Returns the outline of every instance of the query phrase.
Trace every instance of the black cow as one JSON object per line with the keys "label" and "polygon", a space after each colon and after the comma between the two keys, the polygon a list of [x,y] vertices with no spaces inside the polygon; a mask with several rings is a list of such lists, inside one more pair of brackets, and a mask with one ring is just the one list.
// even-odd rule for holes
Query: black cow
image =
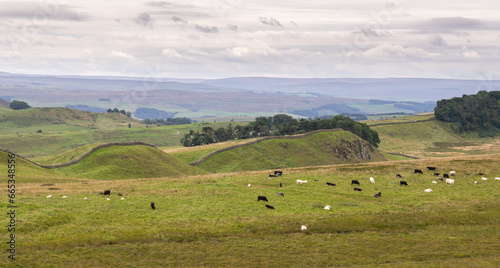
{"label": "black cow", "polygon": [[482,175],[481,176],[486,174],[482,173],[478,173],[478,175]]}
{"label": "black cow", "polygon": [[415,173],[419,174],[423,174],[423,171],[419,169],[415,169],[414,172]]}
{"label": "black cow", "polygon": [[278,192],[278,196],[283,196],[284,198],[284,194],[282,192]]}
{"label": "black cow", "polygon": [[277,175],[274,175],[270,174],[269,177],[277,177]]}
{"label": "black cow", "polygon": [[401,178],[403,177],[399,174],[396,174],[396,178]]}
{"label": "black cow", "polygon": [[400,181],[400,186],[401,186],[403,185],[408,186],[407,182],[405,181]]}
{"label": "black cow", "polygon": [[441,174],[439,173],[434,173],[434,176],[439,176]]}
{"label": "black cow", "polygon": [[439,177],[437,179],[441,181],[443,181],[443,178]]}
{"label": "black cow", "polygon": [[278,176],[281,176],[282,175],[282,171],[274,171],[274,174]]}
{"label": "black cow", "polygon": [[362,191],[362,189],[358,188],[354,188],[354,191]]}
{"label": "black cow", "polygon": [[102,194],[106,195],[110,195],[110,190],[104,190],[104,193]]}
{"label": "black cow", "polygon": [[443,174],[444,179],[445,178],[449,178],[449,175],[445,173],[446,174]]}
{"label": "black cow", "polygon": [[355,184],[360,185],[359,181],[357,180],[352,180],[351,183],[351,185]]}
{"label": "black cow", "polygon": [[379,192],[375,194],[374,197],[379,198],[377,197],[381,197],[381,192]]}
{"label": "black cow", "polygon": [[155,210],[155,203],[153,202],[151,202],[150,205],[153,210]]}
{"label": "black cow", "polygon": [[426,168],[430,171],[435,171],[436,169],[436,167],[428,167]]}
{"label": "black cow", "polygon": [[336,186],[336,184],[328,182],[326,184],[330,186]]}
{"label": "black cow", "polygon": [[268,202],[268,199],[264,196],[258,196],[257,202],[258,201],[262,201],[260,200]]}
{"label": "black cow", "polygon": [[280,187],[282,187],[282,183],[280,181]]}
{"label": "black cow", "polygon": [[273,206],[265,204],[267,205],[265,206],[269,209],[275,209]]}

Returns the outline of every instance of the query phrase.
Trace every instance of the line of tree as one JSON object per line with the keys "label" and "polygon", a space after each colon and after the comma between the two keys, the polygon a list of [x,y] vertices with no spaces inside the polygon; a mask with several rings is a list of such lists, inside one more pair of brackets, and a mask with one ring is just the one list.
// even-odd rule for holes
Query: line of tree
{"label": "line of tree", "polygon": [[464,133],[475,132],[481,137],[490,137],[500,135],[500,91],[480,91],[474,95],[464,95],[461,97],[455,97],[451,99],[443,99],[437,102],[434,112],[436,119],[446,122],[451,122],[452,129],[458,133]]}
{"label": "line of tree", "polygon": [[335,116],[330,119],[302,119],[298,120],[284,114],[279,114],[272,117],[259,117],[245,126],[237,125],[234,129],[230,123],[226,129],[222,128],[214,130],[210,127],[204,127],[201,133],[192,131],[184,136],[181,140],[182,146],[194,146],[219,142],[235,139],[245,139],[254,137],[273,136],[291,135],[307,133],[316,130],[341,128],[357,135],[377,148],[380,140],[377,132],[369,128],[366,124],[354,121],[348,117],[340,115]]}
{"label": "line of tree", "polygon": [[114,108],[114,109],[109,108],[107,111],[107,113],[120,113],[128,117],[131,117],[132,113],[130,111],[120,110],[118,108]]}
{"label": "line of tree", "polygon": [[148,125],[156,124],[157,125],[174,125],[191,124],[192,122],[192,120],[188,118],[184,117],[180,117],[178,118],[156,119],[152,120],[150,119],[146,119],[142,120],[142,122]]}

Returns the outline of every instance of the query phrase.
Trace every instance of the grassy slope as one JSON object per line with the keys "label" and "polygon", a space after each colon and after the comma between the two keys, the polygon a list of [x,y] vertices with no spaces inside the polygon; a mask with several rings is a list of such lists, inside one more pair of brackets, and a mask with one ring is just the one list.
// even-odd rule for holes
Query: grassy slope
{"label": "grassy slope", "polygon": [[147,146],[141,145],[135,145],[131,146],[113,146],[99,149],[92,153],[76,164],[56,169],[57,172],[69,177],[74,177],[94,179],[104,179],[108,180],[119,179],[144,178],[159,177],[170,177],[203,174],[204,172],[162,152],[161,150]]}
{"label": "grassy slope", "polygon": [[[356,152],[346,149],[348,157],[347,161],[339,157],[334,151],[340,140],[346,140],[352,142],[360,139],[349,132],[341,131],[336,132],[326,132],[318,133],[295,139],[280,139],[280,138],[262,141],[255,144],[245,146],[218,153],[201,162],[197,167],[212,172],[226,172],[256,170],[290,167],[313,166],[324,165],[359,162],[360,160],[355,156]],[[386,159],[383,156],[375,152],[373,155],[373,161],[381,161]],[[366,142],[362,141],[367,146],[369,146]]]}
{"label": "grassy slope", "polygon": [[[335,266],[374,267],[498,267],[500,263],[498,234],[500,230],[500,182],[491,179],[500,173],[500,155],[451,158],[341,165],[313,168],[286,169],[279,179],[267,179],[268,171],[194,176],[193,177],[104,181],[90,180],[75,180],[50,186],[42,186],[43,180],[32,183],[18,180],[18,192],[18,260],[9,263],[5,255],[0,260],[0,266],[19,267],[65,267],[69,263],[74,267],[120,266],[135,267],[192,267],[207,266],[252,267],[259,266],[314,267]],[[440,172],[457,171],[455,186],[430,183],[434,178],[428,171],[423,175],[412,174],[413,168],[424,168],[430,165],[437,166]],[[276,209],[269,210],[256,200],[257,195],[265,195]],[[354,192],[349,182],[354,178],[360,180],[364,192]],[[471,175],[483,171],[490,180],[476,184],[472,183],[481,176]],[[409,187],[400,187],[394,173],[400,173],[408,183]],[[113,190],[109,202],[97,193],[105,189]],[[295,179],[307,179],[309,183],[301,185],[295,183]],[[148,206],[153,200],[158,208],[153,211]],[[368,176],[375,177],[376,185],[368,182]],[[326,181],[337,183],[336,187],[325,186]],[[374,199],[373,194],[380,191],[383,197]],[[323,210],[324,205],[332,205],[332,211]],[[305,224],[309,229],[302,233],[299,228]],[[430,194],[422,191],[429,187],[435,190]],[[286,197],[278,197],[276,191],[282,191]],[[1,217],[1,224],[6,225],[7,217]],[[122,193],[126,200],[121,200],[117,193]],[[5,209],[6,203],[4,198],[0,203]],[[284,187],[279,189],[278,183],[283,181]],[[44,197],[50,194],[54,195],[51,200]]]}

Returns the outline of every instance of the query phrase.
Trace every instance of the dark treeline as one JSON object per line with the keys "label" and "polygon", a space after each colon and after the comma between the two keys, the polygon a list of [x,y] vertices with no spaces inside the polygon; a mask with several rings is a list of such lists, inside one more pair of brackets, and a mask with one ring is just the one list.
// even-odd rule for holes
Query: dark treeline
{"label": "dark treeline", "polygon": [[450,99],[445,99],[438,101],[434,112],[436,119],[446,122],[452,122],[452,129],[459,133],[468,132],[476,132],[481,137],[488,137],[500,135],[500,91],[493,91],[489,92],[485,91],[480,91],[475,95],[464,95],[461,97],[457,97]]}
{"label": "dark treeline", "polygon": [[127,117],[131,117],[132,113],[128,111],[122,110],[117,109],[119,108],[115,108],[113,109],[109,108],[107,111],[107,113],[120,113],[127,116]]}
{"label": "dark treeline", "polygon": [[172,125],[191,124],[192,122],[192,120],[188,118],[183,117],[181,118],[176,118],[158,119],[152,120],[148,119],[144,119],[142,122],[148,125],[154,124],[159,125]]}
{"label": "dark treeline", "polygon": [[279,114],[272,117],[259,117],[254,121],[245,126],[237,126],[233,128],[231,124],[226,128],[220,128],[215,130],[210,127],[204,127],[201,132],[197,132],[191,131],[181,139],[181,143],[185,146],[194,146],[219,142],[235,139],[244,139],[256,137],[289,135],[302,134],[316,130],[341,128],[344,130],[352,132],[376,147],[380,142],[377,132],[374,131],[365,124],[357,122],[347,117],[339,115],[333,117],[329,119],[311,119],[313,120],[302,119],[298,120],[284,114]]}

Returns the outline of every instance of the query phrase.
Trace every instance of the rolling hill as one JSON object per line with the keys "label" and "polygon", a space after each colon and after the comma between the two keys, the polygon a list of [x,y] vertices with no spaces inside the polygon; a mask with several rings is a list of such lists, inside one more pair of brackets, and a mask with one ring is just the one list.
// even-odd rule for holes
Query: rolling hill
{"label": "rolling hill", "polygon": [[136,178],[169,177],[174,177],[204,174],[205,172],[199,169],[168,155],[160,150],[151,146],[141,145],[113,145],[108,147],[98,149],[89,154],[80,161],[74,164],[64,167],[59,167],[54,169],[59,173],[69,177],[86,178],[100,180],[131,179]]}
{"label": "rolling hill", "polygon": [[336,131],[323,131],[313,132],[303,135],[280,137],[275,137],[268,139],[258,140],[251,143],[226,148],[203,159],[192,164],[204,170],[211,172],[228,172],[300,167],[338,164],[368,162],[375,161],[383,161],[387,159],[375,148],[368,143],[352,133],[345,131],[338,130]]}

